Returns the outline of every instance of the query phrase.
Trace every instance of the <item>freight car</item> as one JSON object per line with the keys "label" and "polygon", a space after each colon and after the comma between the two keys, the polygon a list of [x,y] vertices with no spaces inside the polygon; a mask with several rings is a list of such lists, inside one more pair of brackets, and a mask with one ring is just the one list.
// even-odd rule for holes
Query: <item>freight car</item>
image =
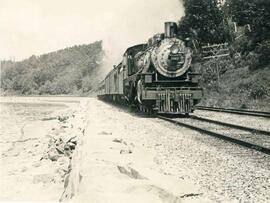
{"label": "freight car", "polygon": [[98,98],[106,100],[125,103],[131,106],[135,106],[143,112],[149,112],[161,114],[188,114],[194,111],[194,106],[202,99],[202,88],[198,86],[199,79],[199,75],[193,71],[191,66],[192,54],[191,48],[187,46],[187,42],[180,39],[177,35],[177,25],[173,22],[165,22],[165,32],[161,34],[157,34],[148,40],[148,43],[136,45],[128,48],[125,52],[121,63],[113,68],[99,86]]}

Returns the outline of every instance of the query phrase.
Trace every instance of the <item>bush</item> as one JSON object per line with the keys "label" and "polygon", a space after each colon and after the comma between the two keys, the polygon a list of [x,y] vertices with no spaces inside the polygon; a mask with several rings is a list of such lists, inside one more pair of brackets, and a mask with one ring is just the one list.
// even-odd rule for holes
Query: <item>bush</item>
{"label": "bush", "polygon": [[82,91],[83,93],[91,91],[93,87],[92,82],[93,84],[92,78],[90,77],[85,77],[82,82]]}
{"label": "bush", "polygon": [[259,44],[256,50],[256,52],[257,52],[259,56],[258,61],[259,59],[259,66],[262,67],[263,67],[270,64],[270,40],[265,40],[267,41],[263,41],[262,44]]}
{"label": "bush", "polygon": [[40,95],[41,94],[53,94],[53,90],[54,90],[53,84],[49,81],[46,81],[44,85],[39,88]]}
{"label": "bush", "polygon": [[256,83],[252,83],[249,88],[249,98],[254,99],[261,99],[265,98],[268,94],[266,87],[264,85],[254,82]]}
{"label": "bush", "polygon": [[250,52],[247,56],[243,58],[242,62],[244,66],[248,66],[249,68],[249,70],[255,70],[259,68],[259,56],[258,54],[254,52]]}

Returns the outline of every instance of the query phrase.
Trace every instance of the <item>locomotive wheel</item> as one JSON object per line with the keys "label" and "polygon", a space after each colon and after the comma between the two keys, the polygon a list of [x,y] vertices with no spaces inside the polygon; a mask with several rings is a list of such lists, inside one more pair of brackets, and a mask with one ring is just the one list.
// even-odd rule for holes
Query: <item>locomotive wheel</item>
{"label": "locomotive wheel", "polygon": [[140,103],[139,105],[139,111],[142,112],[143,112],[143,107]]}
{"label": "locomotive wheel", "polygon": [[138,107],[139,107],[139,111],[145,113],[146,113],[147,110],[146,107],[141,104],[139,104]]}
{"label": "locomotive wheel", "polygon": [[148,108],[148,107],[141,105],[140,104],[141,108],[141,112],[145,113],[147,115],[151,115],[151,109]]}

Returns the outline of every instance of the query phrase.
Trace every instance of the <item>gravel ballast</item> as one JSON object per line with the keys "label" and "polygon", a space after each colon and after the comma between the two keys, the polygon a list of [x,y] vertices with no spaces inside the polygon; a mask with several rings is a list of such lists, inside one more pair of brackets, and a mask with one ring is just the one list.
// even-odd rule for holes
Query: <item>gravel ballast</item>
{"label": "gravel ballast", "polygon": [[[120,109],[114,106],[94,99],[90,99],[89,104],[89,126],[86,135],[97,134],[93,137],[105,136],[109,136],[111,140],[119,140],[123,139],[127,143],[132,143],[132,150],[124,150],[122,155],[127,159],[139,150],[147,150],[153,152],[153,160],[147,163],[151,165],[151,169],[166,176],[174,177],[174,180],[181,181],[187,181],[195,185],[199,188],[197,195],[206,199],[216,202],[269,202],[270,176],[270,157],[246,148],[207,136],[188,129],[177,126],[157,118],[149,118]],[[195,197],[190,197],[184,195],[182,201],[190,202]],[[138,170],[141,176],[148,178],[142,171]],[[104,153],[103,152],[91,152],[91,154]],[[117,142],[110,148],[114,150],[114,146]],[[142,154],[141,161],[145,158]],[[113,160],[110,164],[113,164]]]}

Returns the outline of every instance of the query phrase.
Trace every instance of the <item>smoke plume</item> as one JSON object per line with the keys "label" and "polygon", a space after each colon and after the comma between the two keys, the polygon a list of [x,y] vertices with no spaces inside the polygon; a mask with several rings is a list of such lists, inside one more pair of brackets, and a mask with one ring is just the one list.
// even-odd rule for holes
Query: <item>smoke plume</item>
{"label": "smoke plume", "polygon": [[106,54],[104,62],[104,72],[107,72],[112,69],[113,65],[117,65],[121,61],[123,53],[129,47],[138,44],[147,42],[147,40],[155,34],[164,32],[164,22],[169,21],[173,21],[177,22],[184,14],[184,10],[181,1],[177,0],[135,0],[121,1],[121,4],[118,5],[122,7],[111,17],[112,17],[107,27],[105,35],[103,39],[103,46],[105,50]]}

